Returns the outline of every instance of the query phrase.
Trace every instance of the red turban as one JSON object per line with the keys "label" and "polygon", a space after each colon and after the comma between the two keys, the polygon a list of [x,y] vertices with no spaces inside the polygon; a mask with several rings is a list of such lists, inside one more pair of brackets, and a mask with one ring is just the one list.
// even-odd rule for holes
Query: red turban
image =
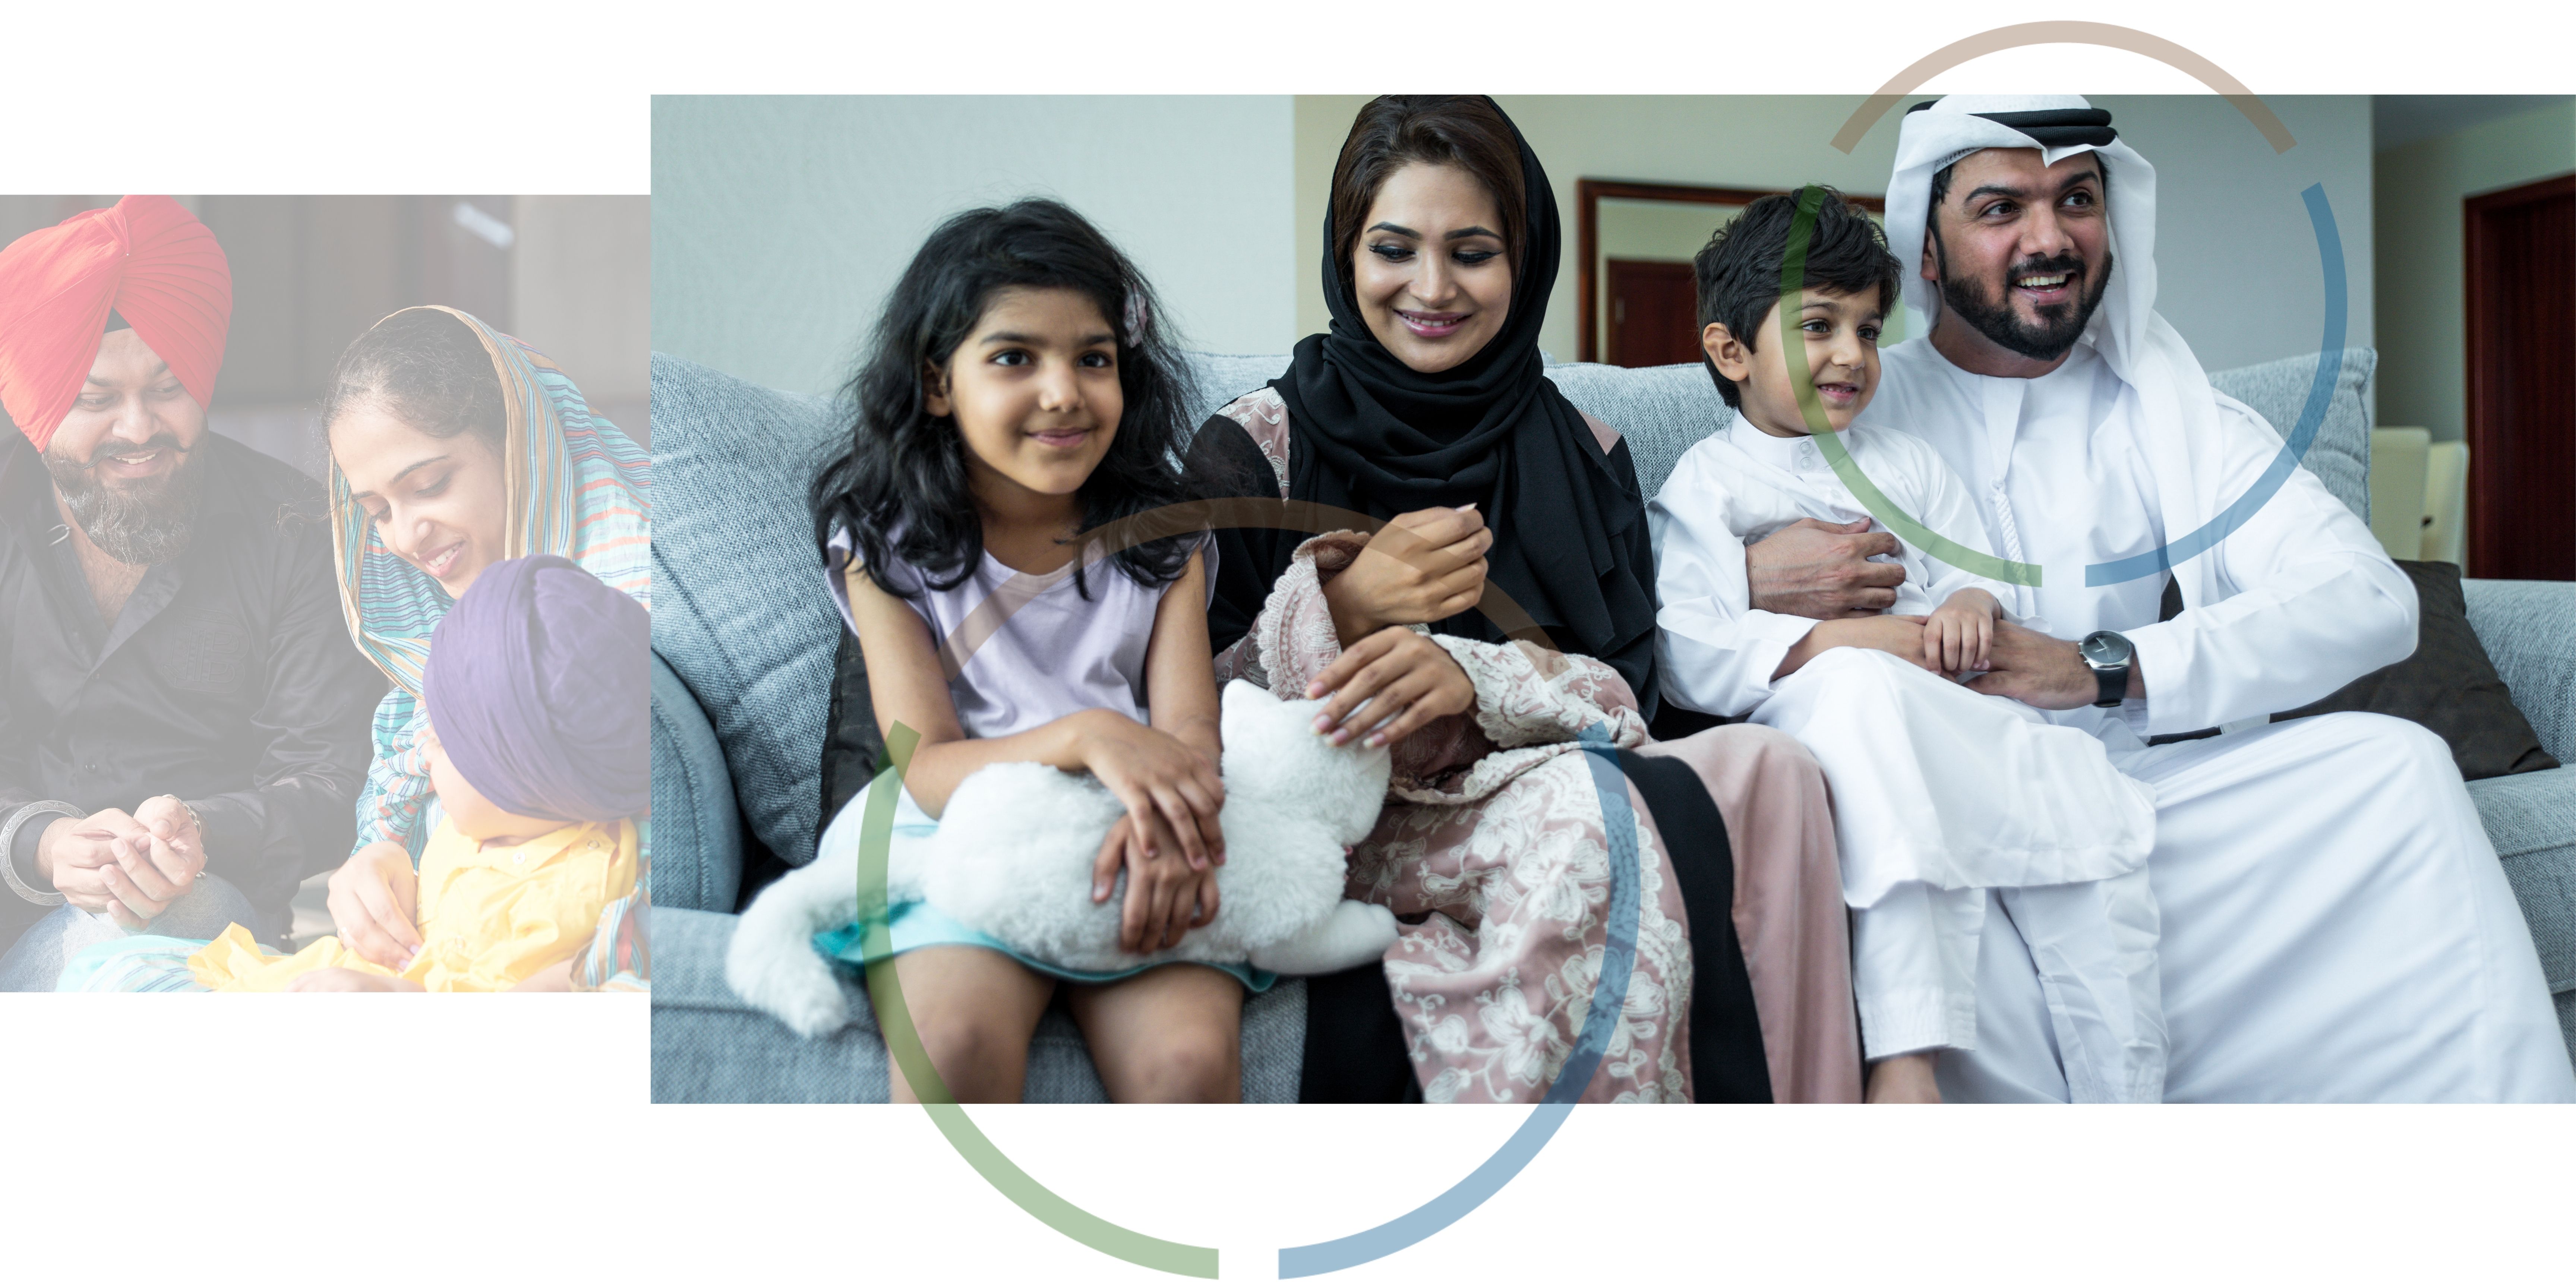
{"label": "red turban", "polygon": [[232,300],[228,261],[210,231],[181,205],[166,196],[127,196],[110,208],[86,211],[54,227],[29,234],[0,251],[0,405],[41,452],[71,408],[95,362],[110,311],[118,313],[202,407],[208,406],[224,352]]}

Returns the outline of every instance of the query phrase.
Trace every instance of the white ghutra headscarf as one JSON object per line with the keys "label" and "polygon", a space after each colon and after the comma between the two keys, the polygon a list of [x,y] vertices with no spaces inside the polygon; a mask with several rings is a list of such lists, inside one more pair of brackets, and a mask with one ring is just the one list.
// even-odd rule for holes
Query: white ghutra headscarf
{"label": "white ghutra headscarf", "polygon": [[[2157,280],[2154,250],[2155,169],[2109,129],[2109,114],[2072,95],[1951,95],[1903,115],[1894,172],[1888,188],[1886,226],[1891,247],[1903,258],[1925,252],[1931,181],[1939,170],[1976,151],[1992,148],[2039,149],[2045,164],[2093,151],[2107,164],[2109,226],[2115,262],[2102,299],[2083,337],[2138,397],[2144,451],[2155,475],[2165,541],[2178,541],[2213,519],[2233,498],[2224,495],[2224,434],[2245,432],[2222,416],[2205,371],[2176,330],[2154,310]],[[2174,560],[2186,608],[2225,597],[2212,559]],[[1938,285],[1909,272],[1905,280],[1906,304],[1914,314],[1910,334],[1928,335],[1941,307]]]}

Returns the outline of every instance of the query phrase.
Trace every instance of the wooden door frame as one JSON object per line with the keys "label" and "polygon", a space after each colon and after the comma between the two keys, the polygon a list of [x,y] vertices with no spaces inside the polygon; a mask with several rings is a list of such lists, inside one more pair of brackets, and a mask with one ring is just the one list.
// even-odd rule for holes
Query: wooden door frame
{"label": "wooden door frame", "polygon": [[2576,192],[2576,171],[2463,199],[2463,248],[2466,418],[2462,434],[2471,451],[2466,555],[2473,576],[2480,564],[2488,511],[2488,481],[2495,463],[2480,439],[2488,397],[2487,374],[2481,355],[2484,351],[2484,316],[2488,302],[2484,277],[2477,271],[2484,248],[2481,236],[2482,216],[2494,209],[2521,205]]}
{"label": "wooden door frame", "polygon": [[[1600,285],[1595,266],[1598,256],[1598,206],[1602,199],[1644,200],[1741,207],[1763,197],[1791,190],[1734,188],[1657,182],[1578,178],[1576,186],[1578,259],[1578,361],[1591,362],[1600,360],[1598,305],[1596,299]],[[1846,201],[1883,215],[1886,206],[1882,195],[1845,194]]]}

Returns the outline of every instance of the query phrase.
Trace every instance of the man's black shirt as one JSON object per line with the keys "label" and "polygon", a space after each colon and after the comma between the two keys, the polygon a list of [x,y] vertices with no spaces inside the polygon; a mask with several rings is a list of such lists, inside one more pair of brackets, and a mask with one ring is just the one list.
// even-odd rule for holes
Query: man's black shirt
{"label": "man's black shirt", "polygon": [[[102,626],[39,453],[18,434],[0,441],[0,824],[31,802],[58,799],[88,811],[113,807],[130,813],[151,795],[177,794],[199,813],[209,870],[239,888],[260,911],[264,939],[285,933],[296,883],[345,860],[355,837],[354,807],[369,757],[369,715],[389,683],[353,644],[340,604],[328,507],[320,485],[288,466],[209,430],[196,448],[203,486],[194,538],[176,560],[149,568],[111,627]],[[32,877],[32,839],[46,820],[33,818],[7,860]]]}

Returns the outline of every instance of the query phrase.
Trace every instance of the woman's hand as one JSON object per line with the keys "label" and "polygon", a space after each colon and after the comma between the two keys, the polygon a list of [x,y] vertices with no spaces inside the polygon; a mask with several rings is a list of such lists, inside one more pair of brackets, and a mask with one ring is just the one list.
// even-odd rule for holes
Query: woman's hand
{"label": "woman's hand", "polygon": [[1967,670],[1986,671],[1998,604],[1988,592],[1972,587],[1955,592],[1925,620],[1922,635],[1924,661],[1934,669],[1951,676]]}
{"label": "woman's hand", "polygon": [[1347,648],[1385,626],[1423,624],[1442,620],[1474,606],[1481,598],[1488,566],[1484,557],[1494,538],[1483,517],[1472,505],[1458,508],[1434,507],[1397,516],[1375,535],[1350,566],[1323,585],[1323,594],[1341,643]]}
{"label": "woman's hand", "polygon": [[417,880],[406,848],[394,841],[378,841],[360,849],[329,877],[327,906],[342,942],[364,959],[390,970],[401,970],[423,944],[414,924],[417,907]]}
{"label": "woman's hand", "polygon": [[1338,746],[1364,734],[1370,747],[1393,744],[1439,717],[1469,711],[1475,703],[1474,684],[1448,651],[1424,634],[1402,626],[1388,626],[1352,645],[1307,686],[1308,699],[1333,695],[1318,715],[1314,728]]}
{"label": "woman's hand", "polygon": [[1078,753],[1082,764],[1128,809],[1124,821],[1144,857],[1155,858],[1171,852],[1191,870],[1202,871],[1224,861],[1224,842],[1218,822],[1225,791],[1216,761],[1178,738],[1108,711],[1085,712]]}

